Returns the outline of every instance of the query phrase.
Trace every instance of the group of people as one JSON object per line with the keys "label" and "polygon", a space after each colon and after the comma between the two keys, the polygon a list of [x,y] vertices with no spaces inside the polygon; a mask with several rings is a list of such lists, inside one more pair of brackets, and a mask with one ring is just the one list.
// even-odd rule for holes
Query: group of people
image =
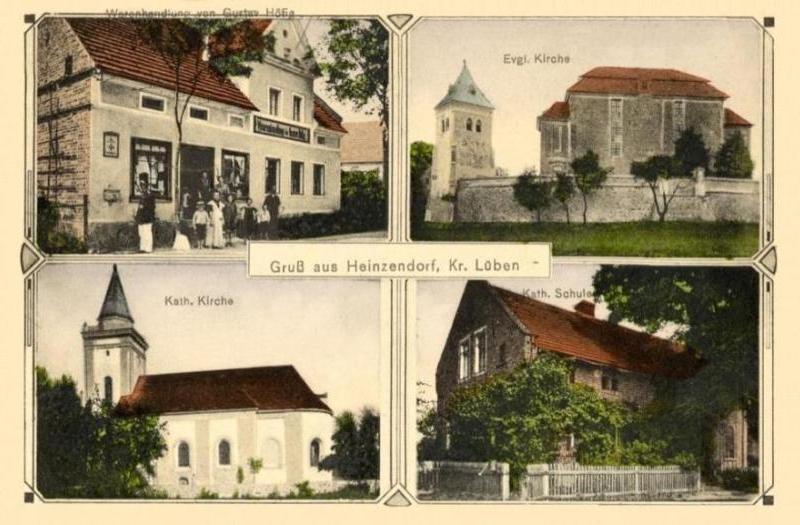
{"label": "group of people", "polygon": [[235,238],[246,240],[278,238],[278,217],[280,205],[280,198],[273,193],[268,193],[260,209],[255,207],[251,198],[237,199],[230,192],[222,200],[220,191],[211,191],[211,199],[206,202],[201,196],[193,197],[190,192],[184,191],[182,199],[182,217],[187,224],[191,224],[192,244],[197,248],[210,248],[217,249],[232,245]]}
{"label": "group of people", "polygon": [[[180,235],[186,236],[189,244],[195,248],[205,248],[220,249],[232,245],[235,238],[246,240],[278,238],[278,221],[280,209],[280,198],[273,192],[268,192],[260,209],[255,207],[251,198],[237,198],[231,193],[226,194],[223,199],[220,190],[210,190],[206,196],[199,190],[196,195],[184,188],[181,197],[181,206],[179,226],[176,236],[176,245]],[[146,253],[153,252],[153,224],[156,218],[155,196],[143,178],[138,186],[140,197],[135,217],[139,238],[139,251]]]}

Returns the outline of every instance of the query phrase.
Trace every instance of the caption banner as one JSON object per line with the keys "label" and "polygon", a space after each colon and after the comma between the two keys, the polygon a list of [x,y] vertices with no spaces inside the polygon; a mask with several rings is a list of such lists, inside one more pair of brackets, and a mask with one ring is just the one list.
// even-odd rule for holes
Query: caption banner
{"label": "caption banner", "polygon": [[298,277],[445,278],[549,277],[551,264],[549,243],[512,244],[496,243],[440,243],[389,244],[333,243],[250,242],[248,272],[250,276]]}

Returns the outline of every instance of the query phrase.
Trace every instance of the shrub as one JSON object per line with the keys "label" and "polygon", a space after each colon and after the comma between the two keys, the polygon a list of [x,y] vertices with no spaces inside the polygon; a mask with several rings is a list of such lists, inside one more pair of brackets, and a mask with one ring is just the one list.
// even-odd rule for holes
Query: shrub
{"label": "shrub", "polygon": [[719,473],[719,479],[722,487],[728,490],[738,491],[752,493],[758,492],[758,469],[742,468],[744,469],[732,469],[724,470]]}
{"label": "shrub", "polygon": [[341,173],[341,210],[339,214],[343,230],[350,232],[382,230],[387,228],[387,206],[386,189],[382,180],[377,171],[353,171]]}
{"label": "shrub", "polygon": [[219,494],[215,492],[209,490],[204,487],[203,487],[199,493],[197,497],[197,499],[219,499]]}
{"label": "shrub", "polygon": [[59,222],[59,213],[58,208],[54,203],[43,197],[37,198],[37,237],[36,241],[40,249],[49,254],[76,253],[86,253],[87,249],[86,244],[72,233],[58,228]]}

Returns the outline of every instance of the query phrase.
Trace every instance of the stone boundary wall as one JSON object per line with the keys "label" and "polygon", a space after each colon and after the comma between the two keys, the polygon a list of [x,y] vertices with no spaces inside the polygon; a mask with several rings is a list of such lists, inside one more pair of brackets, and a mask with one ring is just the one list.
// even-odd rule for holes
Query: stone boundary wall
{"label": "stone boundary wall", "polygon": [[[760,221],[761,201],[761,181],[749,179],[732,179],[700,176],[680,181],[681,187],[672,202],[666,217],[666,221],[730,221],[756,223]],[[493,177],[474,179],[464,179],[458,182],[454,215],[454,222],[535,222],[535,214],[518,204],[513,196],[513,187],[519,177]],[[602,188],[588,198],[587,222],[628,222],[658,219],[650,189],[645,183],[634,179],[633,175],[610,175]],[[542,211],[542,222],[567,222],[566,213],[560,203],[556,202],[548,209]],[[570,218],[572,222],[578,223],[582,221],[583,202],[581,195],[577,193],[569,202]]]}
{"label": "stone boundary wall", "polygon": [[421,498],[427,496],[431,499],[489,500],[508,500],[510,495],[510,469],[508,463],[490,462],[423,461],[418,464],[418,487]]}

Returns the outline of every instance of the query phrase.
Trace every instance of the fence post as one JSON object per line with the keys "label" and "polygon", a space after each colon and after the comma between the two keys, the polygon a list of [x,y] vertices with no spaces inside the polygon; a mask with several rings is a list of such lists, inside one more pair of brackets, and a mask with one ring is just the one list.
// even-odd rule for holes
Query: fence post
{"label": "fence post", "polygon": [[510,497],[510,467],[508,463],[498,463],[497,465],[498,469],[501,493],[501,500],[504,501],[508,500]]}
{"label": "fence post", "polygon": [[701,197],[705,197],[706,193],[705,178],[705,172],[704,168],[700,167],[696,167],[694,171],[695,185],[694,189],[695,195]]}

